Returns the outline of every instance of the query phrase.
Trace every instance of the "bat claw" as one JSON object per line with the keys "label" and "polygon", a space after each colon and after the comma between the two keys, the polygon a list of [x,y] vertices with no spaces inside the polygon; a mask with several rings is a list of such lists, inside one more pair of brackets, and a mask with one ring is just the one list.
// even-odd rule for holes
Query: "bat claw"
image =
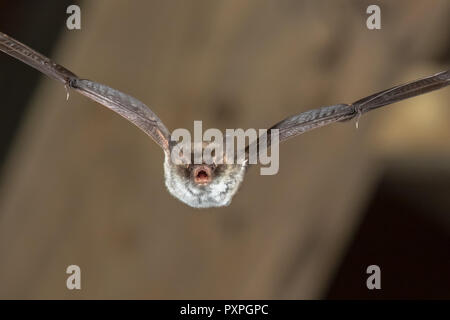
{"label": "bat claw", "polygon": [[68,85],[66,83],[65,87],[66,93],[66,101],[70,100],[69,99],[70,94]]}
{"label": "bat claw", "polygon": [[355,124],[356,129],[359,129],[359,123],[362,113],[360,106],[355,106],[355,109],[357,113],[357,116]]}

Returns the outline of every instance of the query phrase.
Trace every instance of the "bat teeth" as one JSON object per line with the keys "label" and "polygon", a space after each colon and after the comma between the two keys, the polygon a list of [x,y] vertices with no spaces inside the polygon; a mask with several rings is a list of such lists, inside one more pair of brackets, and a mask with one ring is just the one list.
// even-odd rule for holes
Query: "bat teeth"
{"label": "bat teeth", "polygon": [[196,166],[193,172],[193,178],[195,183],[198,184],[202,185],[207,184],[211,182],[212,176],[212,171],[210,167],[206,165],[198,165],[200,166]]}

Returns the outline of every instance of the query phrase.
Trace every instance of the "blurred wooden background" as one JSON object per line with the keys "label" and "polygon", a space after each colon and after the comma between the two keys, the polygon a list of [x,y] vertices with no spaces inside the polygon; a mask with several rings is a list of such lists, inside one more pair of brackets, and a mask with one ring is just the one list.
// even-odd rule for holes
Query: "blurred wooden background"
{"label": "blurred wooden background", "polygon": [[[444,90],[373,112],[361,118],[358,130],[353,122],[334,125],[288,141],[280,147],[280,172],[274,176],[259,176],[259,170],[250,171],[240,192],[228,208],[195,211],[172,198],[163,185],[162,152],[147,136],[115,114],[74,92],[66,103],[64,86],[42,77],[13,148],[4,167],[0,190],[0,298],[190,298],[256,298],[322,298],[324,293],[361,218],[361,214],[387,158],[434,156],[450,160],[450,90]],[[52,58],[77,74],[127,92],[149,105],[171,130],[182,127],[192,130],[193,120],[204,120],[203,128],[265,128],[286,117],[315,107],[353,101],[379,90],[449,68],[450,1],[375,1],[381,6],[382,30],[372,32],[366,28],[366,7],[374,1],[240,1],[113,1],[99,0],[82,2],[82,31],[62,31],[57,49]],[[66,267],[71,264],[80,265],[82,272],[82,291],[69,291],[66,287]],[[355,281],[365,281],[364,273],[355,276]]]}

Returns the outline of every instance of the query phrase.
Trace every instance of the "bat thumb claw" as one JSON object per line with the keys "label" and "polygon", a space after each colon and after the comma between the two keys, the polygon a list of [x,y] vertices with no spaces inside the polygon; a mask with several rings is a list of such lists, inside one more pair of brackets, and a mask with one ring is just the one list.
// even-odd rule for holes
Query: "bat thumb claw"
{"label": "bat thumb claw", "polygon": [[70,100],[69,99],[70,94],[69,89],[70,88],[66,85],[65,84],[66,96],[66,101]]}

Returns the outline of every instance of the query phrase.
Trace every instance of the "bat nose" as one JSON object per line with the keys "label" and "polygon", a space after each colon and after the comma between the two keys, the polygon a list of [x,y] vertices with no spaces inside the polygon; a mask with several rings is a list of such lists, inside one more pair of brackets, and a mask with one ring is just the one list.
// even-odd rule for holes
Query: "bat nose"
{"label": "bat nose", "polygon": [[196,166],[193,172],[193,178],[195,183],[200,185],[204,185],[209,183],[210,181],[211,183],[212,175],[212,171],[210,167],[206,165],[200,165]]}

